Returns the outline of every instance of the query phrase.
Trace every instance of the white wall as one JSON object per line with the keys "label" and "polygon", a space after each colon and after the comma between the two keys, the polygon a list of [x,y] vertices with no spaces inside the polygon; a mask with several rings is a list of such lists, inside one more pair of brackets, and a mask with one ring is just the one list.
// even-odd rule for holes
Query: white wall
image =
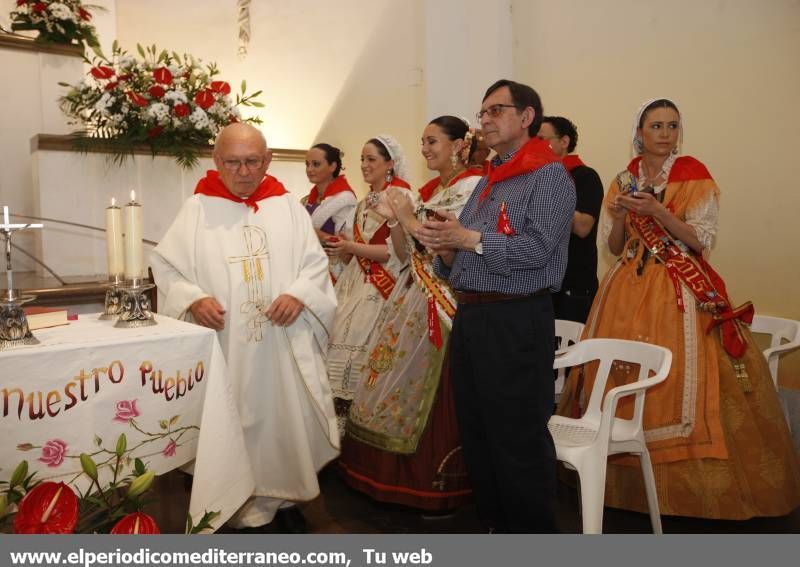
{"label": "white wall", "polygon": [[[260,99],[267,106],[258,113],[264,120],[263,129],[271,147],[304,149],[320,141],[332,143],[345,151],[346,172],[354,187],[363,191],[358,157],[364,142],[380,132],[396,136],[409,153],[417,154],[419,131],[424,118],[424,94],[423,61],[424,25],[420,0],[341,0],[335,3],[324,3],[313,0],[264,0],[251,3],[251,38],[248,56],[241,61],[237,56],[236,3],[193,0],[117,0],[117,28],[119,41],[124,48],[133,51],[137,42],[191,53],[207,62],[216,61],[222,71],[221,78],[236,86],[246,77],[249,91],[264,89]],[[419,160],[414,160],[414,184],[422,178],[423,166]]]}
{"label": "white wall", "polygon": [[606,186],[630,159],[630,131],[634,113],[642,101],[653,96],[673,98],[683,113],[685,129],[684,151],[705,162],[721,189],[721,213],[717,245],[710,259],[727,282],[734,303],[752,300],[758,312],[800,319],[800,249],[796,232],[800,195],[795,165],[800,144],[800,115],[795,111],[800,97],[800,2],[793,0],[719,0],[714,2],[618,0],[613,1],[565,0],[558,2],[514,0],[515,71],[518,79],[533,85],[542,96],[546,114],[568,115],[579,126],[579,153],[599,172]]}

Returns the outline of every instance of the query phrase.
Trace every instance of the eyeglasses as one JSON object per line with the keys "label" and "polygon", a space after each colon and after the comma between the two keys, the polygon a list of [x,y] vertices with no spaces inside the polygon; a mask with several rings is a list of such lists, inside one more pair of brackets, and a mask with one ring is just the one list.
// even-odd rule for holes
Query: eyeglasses
{"label": "eyeglasses", "polygon": [[484,114],[488,114],[492,118],[496,118],[500,116],[503,112],[505,108],[518,108],[514,105],[510,104],[495,104],[490,106],[486,109],[479,111],[476,115],[477,120],[480,121]]}
{"label": "eyeglasses", "polygon": [[249,158],[244,160],[236,160],[230,159],[222,161],[224,167],[228,170],[234,172],[239,170],[242,165],[249,170],[254,170],[262,167],[264,160],[263,158]]}

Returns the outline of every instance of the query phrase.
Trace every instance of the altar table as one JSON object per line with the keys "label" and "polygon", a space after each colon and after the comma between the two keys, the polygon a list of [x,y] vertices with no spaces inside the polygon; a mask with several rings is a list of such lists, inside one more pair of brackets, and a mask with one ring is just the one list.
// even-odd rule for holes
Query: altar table
{"label": "altar table", "polygon": [[214,524],[216,529],[236,511],[253,492],[254,482],[244,443],[242,429],[225,361],[214,331],[156,314],[157,326],[115,329],[112,321],[99,321],[96,314],[86,314],[67,325],[33,332],[42,343],[0,352],[0,480],[7,480],[19,462],[27,459],[30,472],[36,471],[36,479],[68,482],[85,491],[89,481],[82,471],[79,458],[81,453],[91,454],[97,464],[102,480],[111,478],[117,442],[122,433],[126,435],[125,473],[130,471],[136,456],[158,475],[194,460],[194,479],[189,511],[196,524],[206,510],[221,512]]}

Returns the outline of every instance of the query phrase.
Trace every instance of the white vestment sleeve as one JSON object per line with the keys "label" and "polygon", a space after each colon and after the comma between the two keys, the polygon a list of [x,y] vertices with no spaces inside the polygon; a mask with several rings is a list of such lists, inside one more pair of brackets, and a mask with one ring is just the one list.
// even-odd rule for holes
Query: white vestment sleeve
{"label": "white vestment sleeve", "polygon": [[[300,300],[306,306],[296,321],[285,330],[291,344],[295,363],[303,376],[310,395],[315,402],[316,416],[320,425],[326,433],[330,444],[338,450],[339,438],[325,361],[330,330],[336,310],[337,301],[328,270],[328,260],[313,229],[309,216],[299,203],[291,202],[290,211],[294,236],[293,241],[293,253],[298,260],[299,274],[284,292]],[[313,337],[314,346],[312,350],[302,347],[308,344],[303,338],[310,332]]]}
{"label": "white vestment sleeve", "polygon": [[195,250],[197,229],[203,209],[195,196],[185,202],[172,225],[151,255],[151,265],[158,290],[158,312],[174,318],[192,320],[188,309],[196,300],[211,296],[197,285]]}

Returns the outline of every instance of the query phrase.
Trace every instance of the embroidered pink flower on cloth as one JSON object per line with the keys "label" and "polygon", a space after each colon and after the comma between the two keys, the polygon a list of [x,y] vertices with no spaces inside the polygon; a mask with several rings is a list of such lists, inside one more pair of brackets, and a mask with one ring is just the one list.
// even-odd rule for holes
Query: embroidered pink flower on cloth
{"label": "embroidered pink flower on cloth", "polygon": [[175,455],[177,446],[176,442],[170,438],[169,442],[163,450],[162,453],[165,457],[171,457]]}
{"label": "embroidered pink flower on cloth", "polygon": [[134,418],[139,416],[140,414],[137,409],[136,404],[136,400],[123,400],[116,403],[116,415],[112,420],[125,423]]}
{"label": "embroidered pink flower on cloth", "polygon": [[58,467],[63,461],[66,454],[67,444],[63,441],[59,439],[54,439],[46,442],[42,449],[42,455],[38,460],[53,468]]}

